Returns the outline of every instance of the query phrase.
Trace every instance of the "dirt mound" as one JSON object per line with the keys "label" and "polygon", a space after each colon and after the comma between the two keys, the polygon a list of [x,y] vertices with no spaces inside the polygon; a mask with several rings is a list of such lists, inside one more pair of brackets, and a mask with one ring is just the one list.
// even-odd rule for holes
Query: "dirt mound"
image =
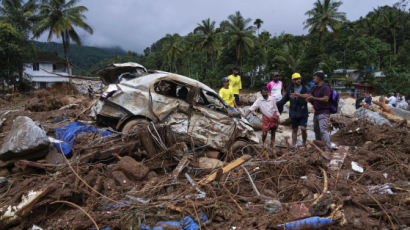
{"label": "dirt mound", "polygon": [[[224,162],[225,169],[215,169],[201,168],[198,159],[206,154],[210,149],[195,146],[190,140],[178,141],[168,127],[161,126],[155,127],[156,132],[138,129],[126,136],[118,134],[104,137],[89,133],[83,133],[76,138],[71,159],[60,165],[48,164],[41,160],[34,162],[23,161],[13,162],[7,167],[0,166],[0,171],[6,167],[8,172],[13,172],[0,187],[0,218],[8,206],[17,206],[28,193],[40,195],[32,203],[17,213],[21,217],[7,226],[15,229],[29,229],[35,224],[43,228],[58,229],[75,229],[91,229],[94,223],[77,207],[79,206],[102,228],[120,229],[139,228],[143,225],[153,226],[159,221],[170,221],[181,220],[187,216],[197,220],[203,214],[209,219],[198,224],[207,229],[230,229],[234,227],[244,229],[266,229],[288,222],[311,216],[319,216],[335,221],[330,229],[399,229],[410,225],[408,193],[410,176],[408,157],[410,150],[409,130],[403,126],[379,126],[362,121],[340,122],[340,130],[332,138],[347,155],[338,162],[336,169],[328,160],[323,158],[321,152],[315,147],[293,150],[278,148],[271,151],[263,150],[257,146],[250,146],[255,156],[233,154],[234,161]],[[75,117],[77,110],[38,112],[30,114],[50,123],[57,115]],[[270,207],[277,200],[281,205],[280,209],[275,210]]]}

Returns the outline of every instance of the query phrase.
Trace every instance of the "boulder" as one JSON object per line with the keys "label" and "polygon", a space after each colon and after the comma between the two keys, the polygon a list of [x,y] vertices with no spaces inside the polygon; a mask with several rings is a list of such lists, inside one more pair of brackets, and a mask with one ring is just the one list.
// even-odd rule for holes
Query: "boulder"
{"label": "boulder", "polygon": [[4,142],[0,149],[0,160],[4,160],[19,159],[23,158],[26,159],[37,159],[43,157],[47,153],[49,141],[45,131],[40,127],[31,119],[25,116],[18,116],[13,122],[11,130],[7,136],[5,137]]}

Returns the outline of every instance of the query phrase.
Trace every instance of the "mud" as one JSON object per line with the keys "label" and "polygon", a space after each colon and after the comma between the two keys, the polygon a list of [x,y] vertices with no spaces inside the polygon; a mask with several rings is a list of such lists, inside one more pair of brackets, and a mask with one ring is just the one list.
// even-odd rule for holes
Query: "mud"
{"label": "mud", "polygon": [[[74,142],[73,153],[67,160],[51,145],[47,157],[36,161],[24,170],[14,162],[0,162],[0,174],[8,180],[0,185],[0,218],[5,212],[5,207],[17,205],[28,191],[45,191],[41,198],[19,213],[18,221],[7,225],[0,219],[0,229],[30,229],[34,224],[46,229],[90,229],[95,227],[88,217],[80,210],[70,205],[55,201],[68,201],[81,207],[93,218],[100,228],[123,229],[140,228],[141,224],[152,226],[158,221],[178,221],[187,215],[195,219],[204,212],[210,223],[201,223],[202,229],[266,229],[304,217],[315,216],[328,217],[336,222],[327,229],[400,229],[410,226],[409,180],[410,176],[408,157],[410,150],[409,129],[404,126],[379,126],[360,120],[347,119],[339,122],[339,131],[331,138],[341,149],[348,148],[346,156],[337,169],[333,169],[316,148],[310,146],[291,151],[285,147],[278,147],[272,150],[264,150],[259,146],[250,146],[254,155],[242,165],[247,170],[261,195],[257,195],[247,175],[241,166],[233,168],[230,172],[224,174],[220,168],[212,169],[199,167],[199,159],[212,150],[191,142],[188,138],[182,141],[166,126],[157,126],[158,134],[154,136],[144,129],[137,129],[127,135],[117,134],[107,137],[86,133],[80,134]],[[53,136],[54,128],[61,127],[75,120],[80,112],[90,103],[89,99],[78,96],[71,96],[81,100],[79,108],[34,112],[23,109],[0,115],[6,119],[0,130],[0,142],[10,130],[13,120],[18,116],[28,116],[45,128],[48,136]],[[283,211],[269,215],[265,207],[265,200],[279,200]],[[198,183],[213,172],[217,172],[216,179],[209,183]],[[173,171],[184,158],[188,162],[175,177]],[[16,109],[26,104],[21,95],[14,100]],[[363,174],[352,170],[352,161],[363,168]],[[95,125],[85,112],[80,119]],[[195,181],[196,187],[190,184],[185,173]],[[238,158],[243,153],[235,152],[231,157]],[[386,189],[371,190],[372,186],[380,186]],[[63,101],[62,106],[72,104],[72,101]],[[201,197],[199,191],[203,191],[206,197]],[[218,160],[225,160],[220,155]],[[225,166],[231,162],[224,161]]]}

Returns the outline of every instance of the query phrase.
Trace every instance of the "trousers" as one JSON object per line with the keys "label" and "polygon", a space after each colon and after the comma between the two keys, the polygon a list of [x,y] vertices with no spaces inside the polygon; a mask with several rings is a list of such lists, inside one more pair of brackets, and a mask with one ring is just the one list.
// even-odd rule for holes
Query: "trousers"
{"label": "trousers", "polygon": [[316,140],[320,140],[324,142],[326,150],[327,151],[331,151],[330,132],[329,134],[328,126],[328,122],[330,115],[331,114],[315,114],[314,117],[313,122],[314,120],[314,128],[315,136]]}

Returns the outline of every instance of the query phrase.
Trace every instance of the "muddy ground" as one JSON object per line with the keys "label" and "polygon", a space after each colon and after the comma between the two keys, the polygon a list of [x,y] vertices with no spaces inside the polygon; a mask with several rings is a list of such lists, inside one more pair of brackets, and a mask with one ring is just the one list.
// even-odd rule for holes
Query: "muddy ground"
{"label": "muddy ground", "polygon": [[[410,138],[407,126],[378,126],[363,120],[345,119],[339,126],[338,132],[332,136],[332,140],[340,148],[334,152],[330,161],[323,157],[319,143],[290,152],[286,147],[264,150],[259,146],[248,146],[244,152],[251,155],[243,157],[243,152],[231,153],[233,158],[243,158],[245,163],[224,174],[221,168],[210,169],[202,168],[198,160],[210,150],[195,148],[193,143],[179,142],[167,127],[156,126],[159,136],[154,137],[146,130],[140,129],[129,135],[116,134],[106,137],[93,134],[82,134],[76,139],[72,154],[67,159],[51,144],[46,157],[35,161],[0,162],[0,177],[6,177],[6,182],[0,182],[0,216],[5,215],[7,207],[18,205],[30,190],[40,195],[29,205],[15,214],[15,219],[0,219],[0,229],[29,229],[34,225],[47,229],[87,229],[108,227],[112,229],[139,229],[143,226],[153,226],[159,221],[180,221],[186,216],[198,219],[203,212],[209,221],[199,221],[202,229],[267,229],[291,221],[313,216],[330,218],[335,222],[327,229],[401,229],[410,226],[410,172],[409,168]],[[0,119],[7,118],[0,128],[0,144],[9,131],[16,116],[27,116],[36,121],[46,130],[48,136],[54,136],[54,129],[66,125],[75,120],[81,120],[95,125],[84,111],[92,104],[91,100],[69,89],[65,91],[60,88],[40,91],[27,95],[13,95],[8,98],[2,98]],[[213,173],[217,173],[215,179],[209,182],[204,181]],[[279,201],[281,206],[270,207],[273,199]],[[358,165],[363,171],[352,170],[352,165]],[[189,183],[188,177],[192,178],[196,185]]]}

